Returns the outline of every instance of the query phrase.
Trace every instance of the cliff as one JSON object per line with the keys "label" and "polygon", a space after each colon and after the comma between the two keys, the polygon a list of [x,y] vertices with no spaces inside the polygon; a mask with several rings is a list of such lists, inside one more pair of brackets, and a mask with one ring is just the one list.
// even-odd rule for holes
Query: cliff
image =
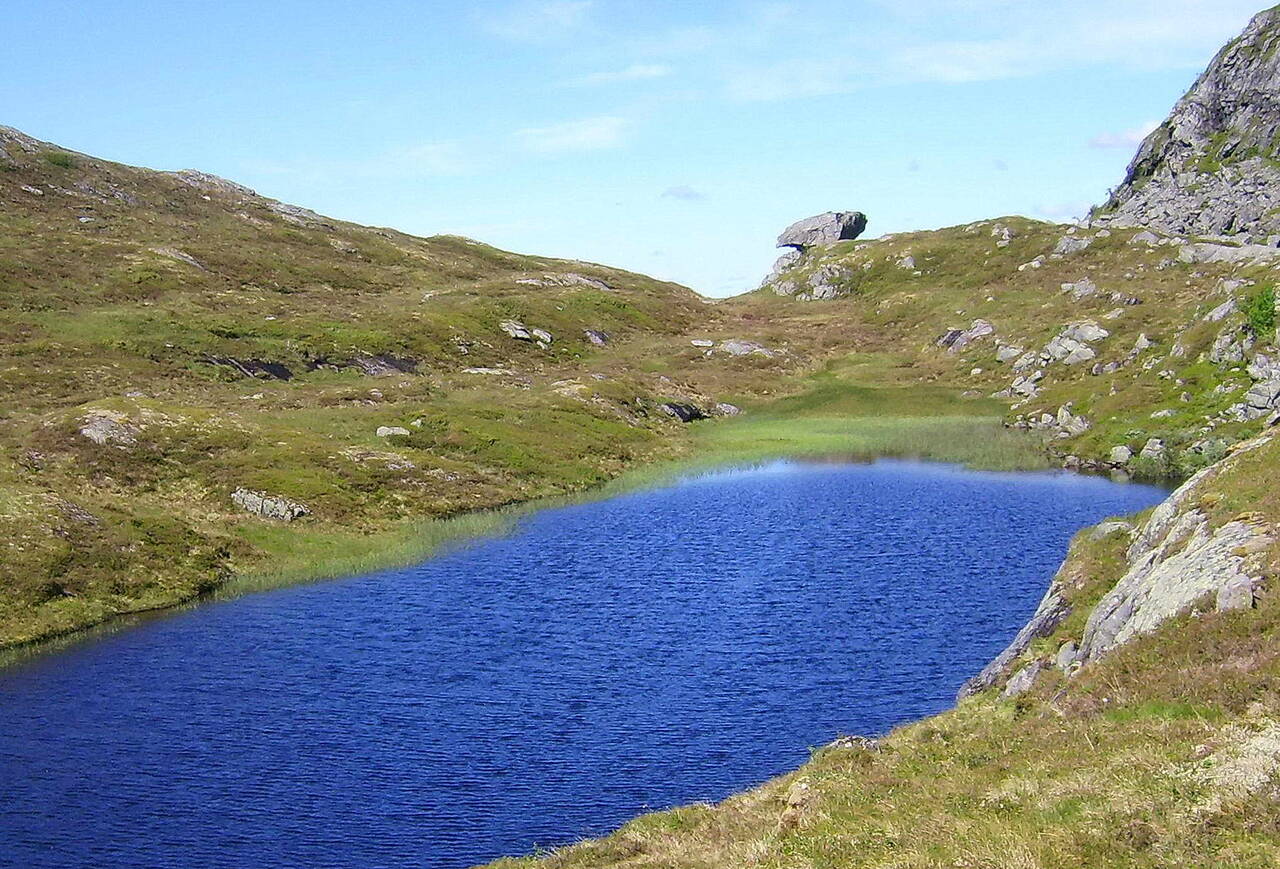
{"label": "cliff", "polygon": [[1231,236],[1261,242],[1280,234],[1280,104],[1280,7],[1257,14],[1242,35],[1224,48],[1161,125],[1146,138],[1129,167],[1127,176],[1098,214],[1099,219],[1123,226],[1148,226],[1172,234],[1198,236]]}

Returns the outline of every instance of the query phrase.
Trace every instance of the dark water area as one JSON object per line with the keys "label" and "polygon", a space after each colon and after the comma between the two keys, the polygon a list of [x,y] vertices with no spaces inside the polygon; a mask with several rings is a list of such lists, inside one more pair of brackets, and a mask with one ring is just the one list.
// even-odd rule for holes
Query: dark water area
{"label": "dark water area", "polygon": [[606,832],[643,811],[725,796],[803,764],[812,748],[847,733],[872,734],[949,707],[958,687],[1003,647],[1034,609],[1076,530],[1106,517],[1140,510],[1164,498],[1161,489],[1064,474],[991,474],[916,463],[828,464],[781,463],[690,478],[670,487],[533,514],[508,537],[481,541],[413,567],[354,579],[280,590],[187,611],[0,671],[0,867],[458,867]]}

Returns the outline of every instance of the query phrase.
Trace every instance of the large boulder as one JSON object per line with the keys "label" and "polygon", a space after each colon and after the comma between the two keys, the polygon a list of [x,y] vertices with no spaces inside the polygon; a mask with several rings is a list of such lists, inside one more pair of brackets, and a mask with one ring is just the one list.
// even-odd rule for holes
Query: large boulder
{"label": "large boulder", "polygon": [[794,223],[778,237],[777,247],[789,247],[803,250],[813,247],[833,244],[837,242],[856,239],[864,232],[867,224],[867,216],[860,212],[827,212]]}

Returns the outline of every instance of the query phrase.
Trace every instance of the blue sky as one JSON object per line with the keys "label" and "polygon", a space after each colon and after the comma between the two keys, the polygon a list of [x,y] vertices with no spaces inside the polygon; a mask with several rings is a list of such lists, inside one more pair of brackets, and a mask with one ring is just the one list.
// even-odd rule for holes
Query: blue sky
{"label": "blue sky", "polygon": [[710,295],[725,295],[756,287],[775,257],[774,238],[787,223],[822,210],[859,209],[870,215],[869,236],[1015,213],[1063,220],[1081,213],[1119,181],[1142,132],[1164,116],[1216,50],[1264,6],[1262,0],[828,0],[685,2],[661,0],[506,0],[491,2],[168,0],[5,0],[6,51],[0,59],[0,122],[76,150],[157,169],[201,168],[333,216],[422,234],[459,233],[516,251],[593,260],[677,280]]}

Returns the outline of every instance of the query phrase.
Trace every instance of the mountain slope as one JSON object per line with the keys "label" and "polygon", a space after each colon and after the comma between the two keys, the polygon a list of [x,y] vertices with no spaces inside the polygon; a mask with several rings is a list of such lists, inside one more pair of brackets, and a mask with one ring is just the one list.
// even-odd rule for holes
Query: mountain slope
{"label": "mountain slope", "polygon": [[[256,195],[244,187],[197,172],[162,173],[114,164],[58,147],[0,128],[0,536],[0,647],[30,641],[126,613],[172,605],[219,586],[232,574],[340,560],[350,571],[393,542],[368,535],[393,531],[411,558],[415,521],[580,489],[609,478],[641,457],[681,450],[680,424],[663,404],[712,411],[724,386],[768,381],[795,363],[783,353],[746,360],[718,348],[706,358],[689,340],[736,338],[713,306],[683,287],[592,264],[514,255],[459,237],[422,238],[338,221]],[[665,359],[703,359],[692,377],[664,377]]]}
{"label": "mountain slope", "polygon": [[[639,818],[609,837],[563,848],[539,859],[498,861],[498,867],[990,867],[1280,866],[1280,598],[1273,590],[1280,571],[1280,373],[1277,369],[1275,277],[1280,251],[1248,240],[1271,231],[1271,215],[1255,207],[1280,195],[1262,144],[1276,116],[1275,10],[1270,10],[1224,52],[1135,161],[1129,185],[1091,224],[1059,226],[1016,219],[811,248],[785,257],[760,290],[734,303],[762,318],[803,331],[827,352],[824,374],[862,382],[959,385],[974,397],[1006,401],[1008,425],[1040,432],[1067,466],[1186,479],[1167,501],[1145,514],[1103,523],[1078,535],[1034,618],[999,658],[968,684],[956,709],[877,738],[845,737],[819,750],[804,768],[715,805],[697,805]],[[1217,133],[1241,132],[1236,148]]]}
{"label": "mountain slope", "polygon": [[1280,6],[1257,14],[1241,36],[1222,50],[1165,121],[1142,144],[1123,181],[1099,213],[1119,225],[1147,225],[1175,234],[1239,236],[1258,243],[1280,233],[1280,52]]}

